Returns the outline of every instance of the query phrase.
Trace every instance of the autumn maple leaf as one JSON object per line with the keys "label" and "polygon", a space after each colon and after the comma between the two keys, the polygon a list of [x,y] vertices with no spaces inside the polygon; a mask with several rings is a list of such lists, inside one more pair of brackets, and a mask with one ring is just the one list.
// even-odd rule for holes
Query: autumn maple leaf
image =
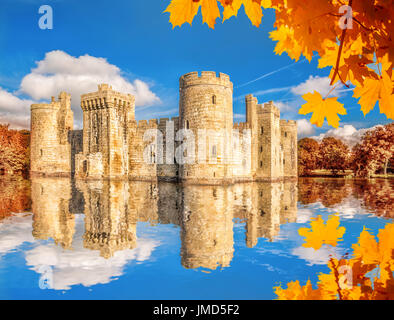
{"label": "autumn maple leaf", "polygon": [[310,122],[320,127],[323,125],[325,117],[327,120],[328,124],[338,129],[340,119],[338,114],[343,115],[347,114],[346,110],[341,103],[337,102],[337,97],[327,98],[323,99],[320,93],[314,91],[314,93],[308,93],[302,96],[303,99],[307,101],[307,103],[303,105],[299,111],[299,113],[305,115],[312,112],[313,113]]}
{"label": "autumn maple leaf", "polygon": [[325,224],[324,221],[320,215],[311,222],[311,228],[300,228],[298,232],[302,236],[306,238],[303,247],[311,247],[316,250],[320,249],[323,244],[327,244],[331,245],[335,247],[338,241],[340,241],[346,230],[345,227],[340,227],[339,217],[334,215],[330,216]]}
{"label": "autumn maple leaf", "polygon": [[363,85],[360,85],[355,88],[353,97],[359,98],[359,104],[361,105],[361,109],[364,114],[364,116],[372,110],[375,106],[379,100],[379,104],[381,113],[385,113],[388,118],[394,119],[394,103],[393,86],[393,82],[387,72],[383,71],[382,77],[369,78],[365,79]]}
{"label": "autumn maple leaf", "polygon": [[176,26],[180,26],[187,21],[191,25],[194,18],[198,11],[201,4],[200,1],[182,0],[172,0],[171,2],[164,12],[170,13],[170,22],[173,26],[174,29]]}

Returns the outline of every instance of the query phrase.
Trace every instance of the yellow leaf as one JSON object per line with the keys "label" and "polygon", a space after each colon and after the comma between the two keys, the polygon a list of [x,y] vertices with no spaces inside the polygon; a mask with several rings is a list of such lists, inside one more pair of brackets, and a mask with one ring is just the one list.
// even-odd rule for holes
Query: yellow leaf
{"label": "yellow leaf", "polygon": [[228,4],[226,5],[222,2],[224,8],[223,13],[223,22],[233,16],[237,16],[239,10],[242,4],[243,0],[233,0],[231,4]]}
{"label": "yellow leaf", "polygon": [[214,29],[215,22],[217,18],[220,18],[220,12],[217,4],[217,0],[200,0],[202,1],[201,5],[202,9],[202,12],[203,22],[207,23],[210,28]]}
{"label": "yellow leaf", "polygon": [[243,0],[245,11],[246,14],[254,26],[259,27],[261,20],[263,16],[261,5],[252,0]]}
{"label": "yellow leaf", "polygon": [[378,263],[379,259],[378,252],[378,245],[374,237],[369,233],[365,227],[360,235],[358,243],[353,245],[354,253],[354,257],[361,260],[363,264],[371,264]]}
{"label": "yellow leaf", "polygon": [[276,30],[270,32],[270,38],[274,41],[278,41],[274,50],[275,54],[281,55],[283,52],[287,52],[290,58],[298,61],[300,57],[302,52],[301,47],[294,39],[294,31],[286,26],[282,25]]}
{"label": "yellow leaf", "polygon": [[340,241],[346,230],[344,227],[340,227],[339,217],[334,215],[329,217],[326,224],[320,215],[311,222],[311,228],[300,228],[298,232],[301,236],[305,237],[305,243],[302,245],[305,247],[311,247],[316,250],[320,249],[323,244],[327,244],[335,247],[338,241]]}
{"label": "yellow leaf", "polygon": [[299,113],[305,115],[312,112],[313,113],[310,122],[320,127],[323,125],[325,117],[327,120],[328,124],[338,129],[340,119],[338,114],[343,115],[347,114],[345,109],[342,104],[338,102],[336,97],[323,99],[319,92],[314,91],[314,93],[307,93],[301,97],[308,102],[303,105],[299,111]]}
{"label": "yellow leaf", "polygon": [[352,96],[359,99],[359,104],[361,105],[361,109],[364,114],[364,116],[372,110],[375,106],[379,100],[380,112],[385,114],[389,118],[394,119],[394,109],[393,82],[387,72],[383,70],[381,78],[376,78],[371,77],[365,79],[363,84],[358,85],[354,90],[354,95]]}
{"label": "yellow leaf", "polygon": [[196,2],[189,0],[172,0],[171,2],[164,12],[170,12],[170,22],[173,26],[174,29],[176,26],[180,26],[187,21],[191,25],[195,16],[198,12],[198,10],[201,4],[200,1]]}
{"label": "yellow leaf", "polygon": [[[324,53],[319,60],[318,67],[319,68],[324,68],[328,66],[332,67],[336,65],[337,58],[339,50],[339,45],[336,43],[327,39],[326,38],[323,45],[324,49]],[[339,66],[342,66],[344,63],[344,58],[342,54],[340,61]]]}

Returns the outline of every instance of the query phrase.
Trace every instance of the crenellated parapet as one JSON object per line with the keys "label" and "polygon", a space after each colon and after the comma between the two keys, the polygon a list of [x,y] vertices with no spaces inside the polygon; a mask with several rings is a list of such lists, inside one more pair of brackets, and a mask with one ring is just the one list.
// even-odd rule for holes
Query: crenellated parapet
{"label": "crenellated parapet", "polygon": [[251,127],[249,123],[245,122],[242,122],[238,123],[234,123],[233,125],[233,129],[235,129],[241,131],[251,129]]}
{"label": "crenellated parapet", "polygon": [[280,116],[280,112],[279,108],[274,105],[273,101],[269,101],[268,103],[265,103],[261,105],[259,105],[259,107],[257,110],[258,113],[271,113],[275,115],[275,116],[279,118]]}
{"label": "crenellated parapet", "polygon": [[295,127],[297,126],[297,122],[294,120],[280,120],[280,123],[281,127]]}
{"label": "crenellated parapet", "polygon": [[227,87],[233,89],[233,84],[230,80],[229,75],[223,73],[219,73],[219,77],[216,72],[212,71],[203,71],[199,74],[198,72],[191,72],[184,75],[180,78],[180,89],[185,88],[190,86],[201,85],[217,85]]}
{"label": "crenellated parapet", "polygon": [[135,107],[135,97],[130,94],[124,94],[116,91],[111,88],[113,87],[106,84],[98,85],[98,91],[96,92],[84,94],[81,97],[81,107],[83,111],[87,111],[108,108],[121,108],[125,109],[130,110],[134,113]]}

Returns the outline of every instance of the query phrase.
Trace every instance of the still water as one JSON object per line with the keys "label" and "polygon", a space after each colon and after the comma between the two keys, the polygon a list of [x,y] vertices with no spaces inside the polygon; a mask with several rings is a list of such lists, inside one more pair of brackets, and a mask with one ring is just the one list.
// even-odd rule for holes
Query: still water
{"label": "still water", "polygon": [[[365,225],[374,235],[394,218],[394,180],[301,179],[297,182],[265,183],[246,183],[227,186],[183,186],[171,183],[76,181],[65,179],[36,178],[30,181],[18,180],[0,180],[0,299],[276,299],[273,287],[296,280],[303,284],[309,279],[315,284],[319,273],[328,271],[327,263],[330,257],[345,255],[351,248]],[[336,248],[323,247],[318,250],[302,247],[303,239],[298,233],[298,228],[308,226],[311,218],[321,214],[324,218],[338,212],[341,225],[348,230]]]}

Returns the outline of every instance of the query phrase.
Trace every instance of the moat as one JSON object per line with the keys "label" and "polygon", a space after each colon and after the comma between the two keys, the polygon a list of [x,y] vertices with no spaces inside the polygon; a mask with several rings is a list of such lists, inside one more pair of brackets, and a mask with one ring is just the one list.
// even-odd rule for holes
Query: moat
{"label": "moat", "polygon": [[[374,235],[394,218],[394,179],[363,180],[316,178],[300,179],[296,182],[246,183],[222,186],[202,186],[160,182],[108,181],[76,181],[64,178],[35,178],[30,181],[0,179],[0,299],[265,299],[277,298],[272,287],[297,280],[304,284],[309,278],[315,284],[319,272],[328,272],[327,262],[330,258],[346,254],[357,240],[365,225]],[[303,239],[297,232],[299,228],[307,226],[311,218],[321,214],[325,218],[335,213],[339,214],[341,224],[347,231],[336,248],[323,247],[318,250],[302,247]]]}

